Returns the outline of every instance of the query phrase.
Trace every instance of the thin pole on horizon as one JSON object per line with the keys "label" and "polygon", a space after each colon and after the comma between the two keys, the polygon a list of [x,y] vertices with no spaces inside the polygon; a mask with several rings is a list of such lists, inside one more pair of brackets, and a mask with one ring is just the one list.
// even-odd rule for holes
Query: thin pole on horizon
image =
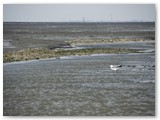
{"label": "thin pole on horizon", "polygon": [[111,22],[113,22],[113,18],[111,13]]}
{"label": "thin pole on horizon", "polygon": [[83,17],[83,24],[85,21],[85,17]]}

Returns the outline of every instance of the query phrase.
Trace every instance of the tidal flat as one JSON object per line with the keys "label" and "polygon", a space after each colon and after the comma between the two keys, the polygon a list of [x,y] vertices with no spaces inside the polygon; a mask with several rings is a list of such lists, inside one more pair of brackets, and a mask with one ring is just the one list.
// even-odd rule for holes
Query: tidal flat
{"label": "tidal flat", "polygon": [[[155,71],[156,67],[155,60],[155,23],[4,23],[4,44],[3,83],[3,115],[6,116],[155,116]],[[110,65],[122,65],[119,69],[115,71],[110,68]],[[110,40],[116,40],[113,42],[107,42],[108,38]],[[115,41],[121,39],[129,41]],[[89,45],[85,43],[84,41],[89,41]],[[140,42],[139,38],[143,38]]]}

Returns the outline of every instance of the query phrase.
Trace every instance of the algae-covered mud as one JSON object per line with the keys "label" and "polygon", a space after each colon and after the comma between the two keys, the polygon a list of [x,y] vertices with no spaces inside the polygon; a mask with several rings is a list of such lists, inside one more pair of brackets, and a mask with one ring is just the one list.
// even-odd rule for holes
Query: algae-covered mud
{"label": "algae-covered mud", "polygon": [[117,43],[128,42],[136,42],[147,41],[151,41],[156,39],[153,37],[148,37],[146,38],[120,38],[108,39],[104,39],[90,40],[75,40],[67,41],[67,44],[68,42],[71,46],[80,45],[91,45],[98,44],[111,43],[115,43],[119,42]]}
{"label": "algae-covered mud", "polygon": [[4,56],[4,62],[9,62],[22,61],[35,59],[39,59],[56,58],[58,59],[63,56],[80,55],[80,56],[83,55],[100,54],[104,53],[109,54],[114,54],[112,53],[116,54],[129,53],[134,53],[138,52],[138,50],[130,49],[120,49],[104,48],[91,48],[81,49],[65,50],[62,49],[58,50],[39,49],[35,48],[34,50],[33,48],[31,49],[21,50],[21,51],[10,53],[5,53]]}
{"label": "algae-covered mud", "polygon": [[[156,66],[155,61],[155,28],[154,23],[149,23],[4,23],[4,60],[3,67],[3,114],[6,116],[29,115],[70,116],[151,116],[155,116],[155,70]],[[112,70],[111,65],[118,65],[121,67]]]}

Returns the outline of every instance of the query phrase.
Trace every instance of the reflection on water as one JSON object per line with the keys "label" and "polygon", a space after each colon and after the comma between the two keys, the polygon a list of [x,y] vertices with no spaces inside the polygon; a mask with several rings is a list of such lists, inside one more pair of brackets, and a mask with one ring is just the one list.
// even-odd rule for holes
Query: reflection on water
{"label": "reflection on water", "polygon": [[[26,62],[8,63],[4,64],[4,115],[155,115],[155,70],[154,53],[142,53],[140,54],[134,54],[112,55],[101,55],[61,58],[63,59],[55,59],[41,60]],[[112,71],[110,68],[110,64],[119,64],[123,66],[117,71]]]}

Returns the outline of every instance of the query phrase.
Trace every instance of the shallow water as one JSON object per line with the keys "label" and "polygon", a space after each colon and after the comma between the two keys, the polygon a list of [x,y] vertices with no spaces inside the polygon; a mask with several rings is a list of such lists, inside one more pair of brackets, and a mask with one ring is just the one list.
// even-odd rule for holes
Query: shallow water
{"label": "shallow water", "polygon": [[[92,115],[96,116],[105,115],[114,116],[119,115],[136,116],[155,115],[155,45],[154,40],[151,42],[138,42],[134,43],[130,42],[122,43],[114,43],[83,46],[77,46],[76,49],[79,49],[91,47],[96,48],[96,47],[113,48],[122,48],[137,49],[141,50],[141,53],[129,54],[97,54],[86,56],[64,56],[59,59],[34,60],[18,62],[6,63],[3,64],[3,113],[5,116],[28,115],[52,115],[56,116],[69,115],[79,116]],[[76,23],[4,23],[4,53],[5,52],[35,47],[49,47],[53,48],[66,46],[63,42],[68,40],[83,39],[81,40],[90,39],[125,38],[154,37],[155,31],[155,23]],[[110,65],[123,65],[117,71],[111,70]],[[16,48],[10,48],[10,45],[14,46]],[[65,48],[63,49],[74,49],[76,48]],[[6,41],[11,43],[5,43]]]}
{"label": "shallow water", "polygon": [[[4,64],[4,115],[155,115],[155,70],[154,53],[141,53],[141,54],[103,55],[98,55],[75,57],[64,57],[60,59],[37,60],[33,61],[26,62],[8,63]],[[119,64],[123,66],[120,69],[116,71],[111,70],[110,67],[111,64]]]}

